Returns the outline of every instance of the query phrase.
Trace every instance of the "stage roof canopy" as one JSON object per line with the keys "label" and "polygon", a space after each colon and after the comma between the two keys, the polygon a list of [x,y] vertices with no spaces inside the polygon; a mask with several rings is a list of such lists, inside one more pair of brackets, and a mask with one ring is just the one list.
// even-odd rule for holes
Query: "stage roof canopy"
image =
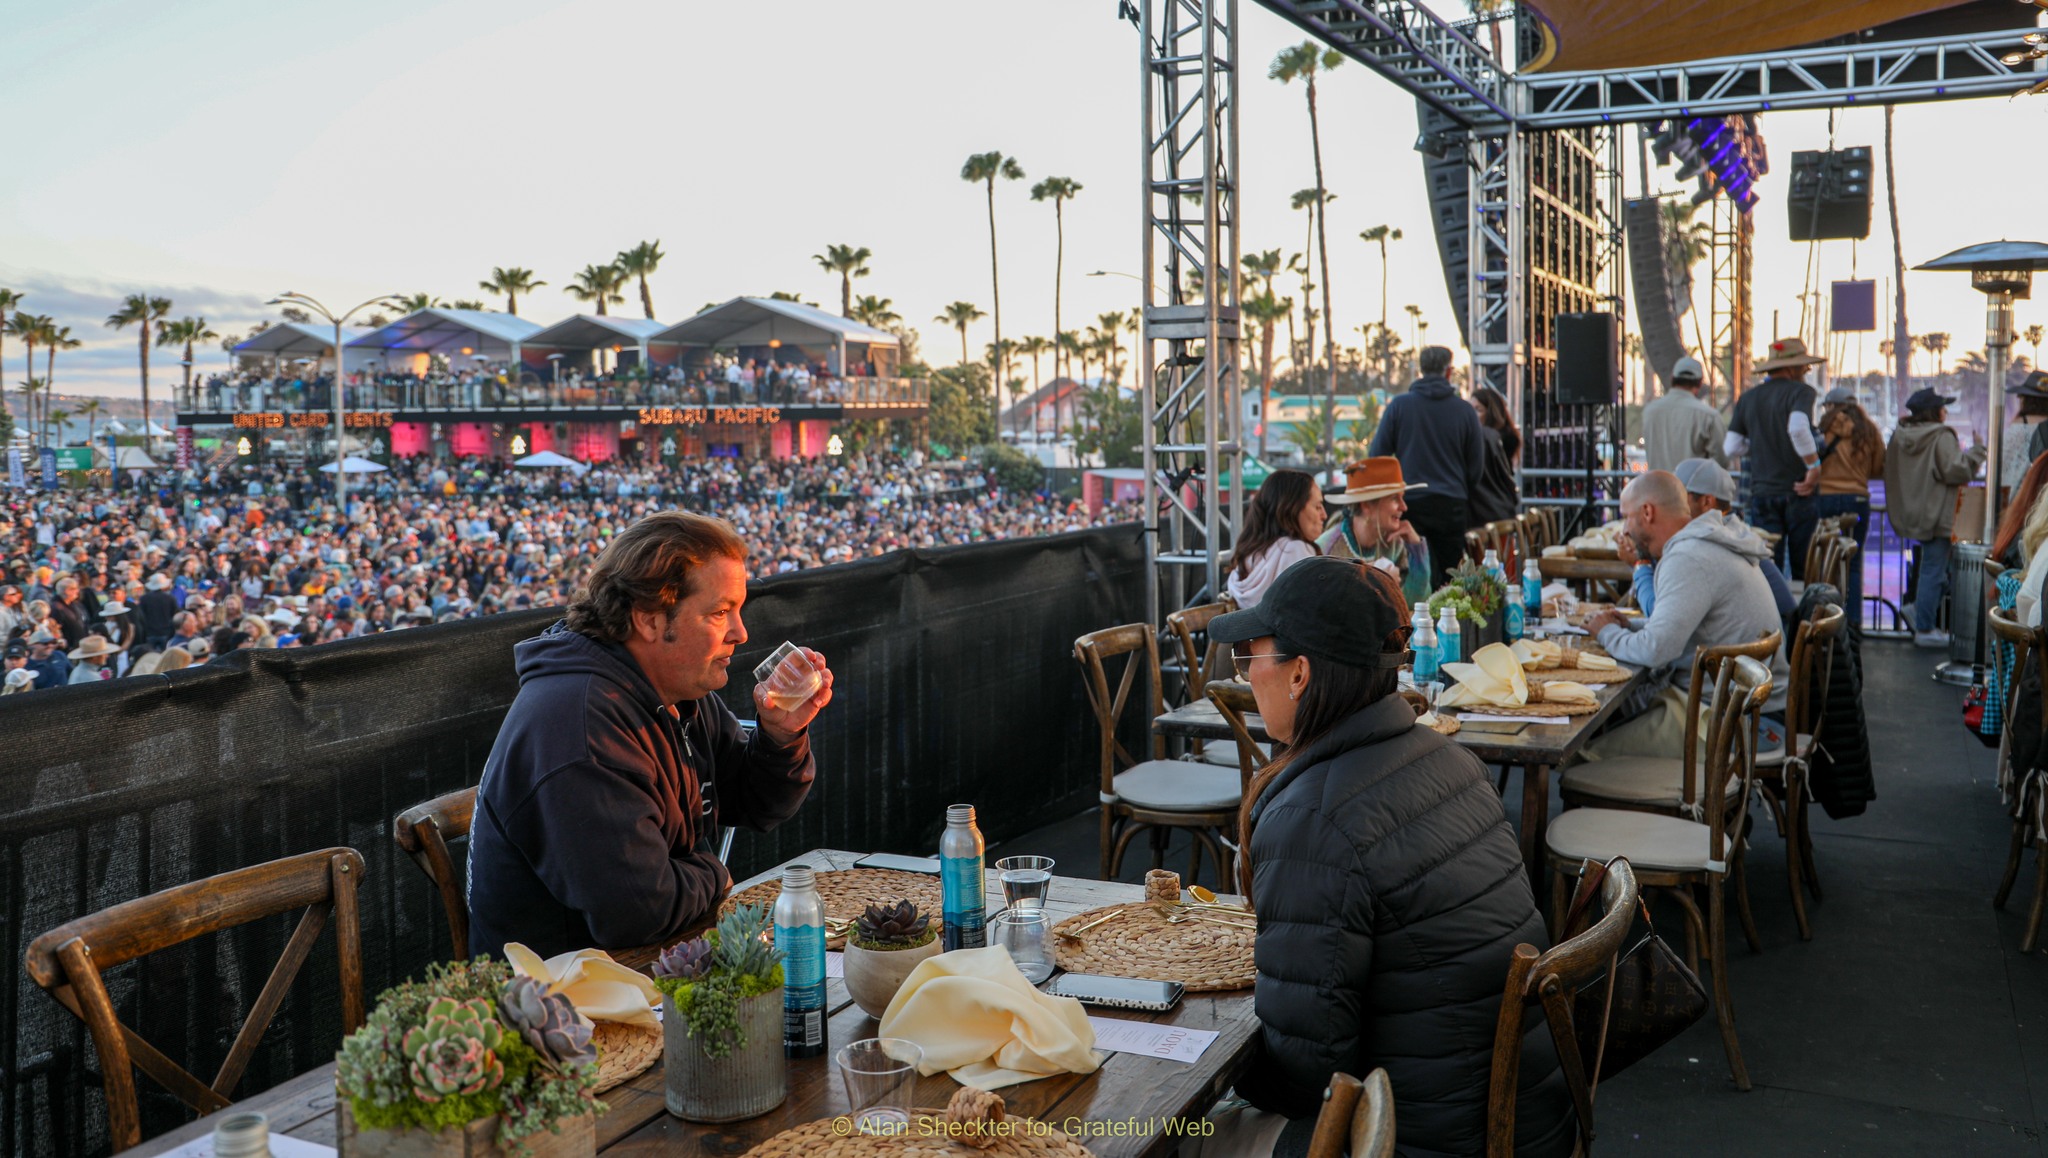
{"label": "stage roof canopy", "polygon": [[546,327],[521,340],[523,346],[542,346],[552,348],[587,350],[616,346],[636,347],[651,338],[667,325],[657,320],[578,314]]}
{"label": "stage roof canopy", "polygon": [[503,312],[436,308],[419,311],[346,343],[351,350],[399,350],[416,353],[458,354],[465,349],[475,354],[501,358],[508,356],[513,346],[521,343],[542,328],[536,323]]}
{"label": "stage roof canopy", "polygon": [[1859,0],[1855,3],[1813,0],[1528,0],[1527,7],[1538,15],[1544,43],[1538,58],[1524,65],[1524,72],[1552,72],[1633,68],[1703,59],[1768,53],[1860,33],[1883,24],[1959,6],[1968,0]]}
{"label": "stage roof canopy", "polygon": [[687,320],[659,331],[649,340],[690,345],[729,347],[767,344],[771,341],[799,342],[858,343],[893,347],[899,344],[895,335],[801,303],[772,299],[741,297],[711,308]]}

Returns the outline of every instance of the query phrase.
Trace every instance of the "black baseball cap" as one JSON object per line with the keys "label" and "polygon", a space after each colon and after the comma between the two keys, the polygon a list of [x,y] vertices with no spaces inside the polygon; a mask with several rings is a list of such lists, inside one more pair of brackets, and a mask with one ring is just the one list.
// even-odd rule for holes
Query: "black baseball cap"
{"label": "black baseball cap", "polygon": [[1924,413],[1937,411],[1955,403],[1958,399],[1954,396],[1946,396],[1931,388],[1923,388],[1914,392],[1906,401],[1906,409],[1912,413]]}
{"label": "black baseball cap", "polygon": [[1271,635],[1284,653],[1362,668],[1398,668],[1408,661],[1406,651],[1385,651],[1386,638],[1409,624],[1398,584],[1382,570],[1353,560],[1318,555],[1292,564],[1267,590],[1257,606],[1216,617],[1208,626],[1211,641],[1232,644]]}
{"label": "black baseball cap", "polygon": [[29,654],[29,648],[25,641],[17,639],[9,641],[5,646],[4,653],[5,658],[26,658]]}

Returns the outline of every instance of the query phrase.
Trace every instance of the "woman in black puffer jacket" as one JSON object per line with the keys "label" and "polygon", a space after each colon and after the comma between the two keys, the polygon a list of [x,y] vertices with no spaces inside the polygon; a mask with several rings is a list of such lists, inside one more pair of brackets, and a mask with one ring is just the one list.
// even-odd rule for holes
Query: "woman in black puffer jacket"
{"label": "woman in black puffer jacket", "polygon": [[[1518,943],[1549,944],[1514,837],[1482,764],[1459,746],[1414,723],[1413,709],[1394,692],[1408,629],[1398,587],[1380,571],[1324,556],[1297,563],[1278,579],[1258,607],[1220,617],[1210,625],[1211,639],[1234,645],[1233,657],[1251,684],[1268,732],[1290,750],[1255,778],[1245,801],[1252,897],[1258,915],[1256,1004],[1261,1042],[1236,1091],[1256,1108],[1291,1118],[1273,1153],[1303,1154],[1330,1075],[1387,1068],[1397,1109],[1398,1153],[1415,1157],[1483,1154],[1492,1042],[1510,953]],[[1532,1018],[1524,1042],[1515,1139],[1519,1158],[1552,1158],[1572,1151],[1576,1125],[1554,1048],[1541,1018]]]}

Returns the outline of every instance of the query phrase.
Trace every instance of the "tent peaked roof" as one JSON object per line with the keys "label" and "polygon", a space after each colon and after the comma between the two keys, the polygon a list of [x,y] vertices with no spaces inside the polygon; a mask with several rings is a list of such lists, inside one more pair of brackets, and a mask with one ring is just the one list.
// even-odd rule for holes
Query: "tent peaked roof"
{"label": "tent peaked roof", "polygon": [[435,352],[465,345],[476,347],[487,345],[508,346],[513,343],[522,343],[541,328],[537,323],[502,312],[435,307],[414,313],[348,342],[349,348],[372,349],[398,349]]}
{"label": "tent peaked roof", "polygon": [[326,354],[331,350],[334,338],[332,327],[303,322],[285,321],[273,325],[234,346],[236,354],[259,353],[282,355],[303,355]]}
{"label": "tent peaked roof", "polygon": [[775,339],[844,341],[893,346],[899,344],[895,335],[801,303],[775,299],[740,297],[706,310],[689,319],[666,328],[653,335],[653,340],[707,346],[761,345]]}
{"label": "tent peaked roof", "polygon": [[617,344],[636,345],[651,338],[665,328],[668,324],[653,319],[577,314],[539,330],[522,340],[522,345],[588,349]]}

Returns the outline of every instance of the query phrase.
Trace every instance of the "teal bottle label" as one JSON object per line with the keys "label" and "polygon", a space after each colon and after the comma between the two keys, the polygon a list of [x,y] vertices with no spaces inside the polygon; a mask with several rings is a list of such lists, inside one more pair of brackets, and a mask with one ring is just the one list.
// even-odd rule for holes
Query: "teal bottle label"
{"label": "teal bottle label", "polygon": [[943,951],[967,948],[980,948],[986,946],[985,919],[985,888],[982,856],[941,857],[941,872],[943,903]]}
{"label": "teal bottle label", "polygon": [[1510,601],[1506,602],[1504,632],[1507,642],[1512,643],[1520,641],[1524,636],[1525,618],[1524,608],[1520,604]]}
{"label": "teal bottle label", "polygon": [[1423,646],[1414,648],[1414,656],[1412,668],[1414,681],[1420,685],[1435,681],[1439,673],[1438,652],[1436,646]]}
{"label": "teal bottle label", "polygon": [[787,1057],[808,1057],[823,1054],[825,1047],[825,931],[821,925],[788,926],[777,924],[774,933],[775,947],[785,954],[784,1046]]}
{"label": "teal bottle label", "polygon": [[1525,577],[1522,587],[1525,614],[1532,615],[1539,614],[1542,602],[1540,579]]}
{"label": "teal bottle label", "polygon": [[1461,661],[1460,647],[1461,641],[1461,633],[1447,633],[1439,630],[1438,634],[1439,646],[1439,663],[1452,663]]}

